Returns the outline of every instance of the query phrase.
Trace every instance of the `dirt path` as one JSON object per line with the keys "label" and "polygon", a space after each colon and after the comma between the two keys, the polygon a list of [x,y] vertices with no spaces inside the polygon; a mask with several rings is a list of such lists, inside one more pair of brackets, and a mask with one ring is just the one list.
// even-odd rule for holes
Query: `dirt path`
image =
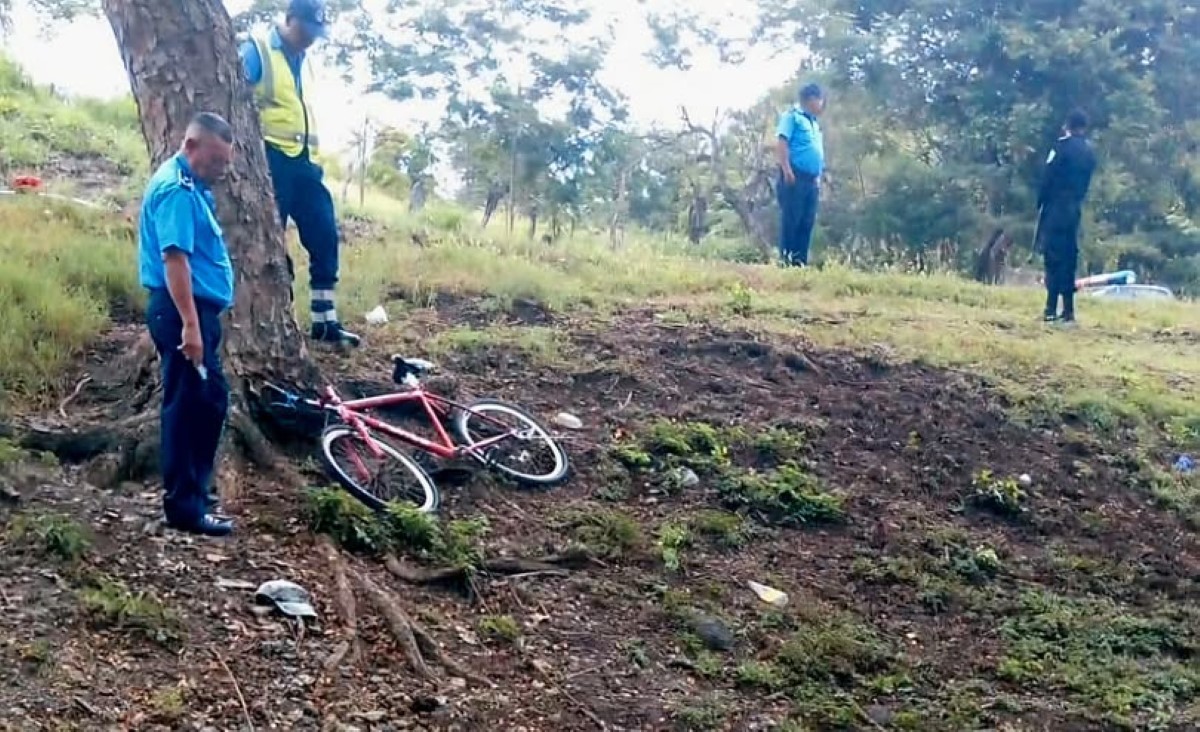
{"label": "dirt path", "polygon": [[[329,675],[322,665],[342,637],[332,604],[332,578],[299,518],[301,498],[251,476],[236,508],[243,528],[230,541],[200,541],[152,530],[158,499],[154,485],[101,491],[86,485],[77,469],[17,468],[21,507],[0,507],[9,529],[0,543],[0,729],[245,729],[247,714],[256,729],[460,730],[877,729],[1109,729],[1159,720],[1159,729],[1186,729],[1197,721],[1196,603],[1200,556],[1194,534],[1131,483],[1139,467],[1121,450],[1065,430],[1030,432],[1007,420],[1004,404],[969,376],[762,341],[755,334],[665,323],[649,311],[571,323],[528,308],[513,310],[518,323],[553,328],[564,342],[559,357],[534,357],[518,346],[484,342],[450,355],[443,364],[465,393],[512,398],[546,417],[567,409],[586,424],[568,443],[578,473],[569,485],[549,493],[522,492],[483,478],[446,490],[448,516],[487,516],[490,555],[539,555],[581,540],[604,556],[603,562],[567,577],[481,578],[475,602],[447,589],[403,587],[372,560],[356,558],[354,566],[399,591],[409,612],[423,620],[450,654],[497,685],[493,688],[417,681],[378,620],[363,617],[364,663]],[[717,521],[737,484],[745,490],[791,465],[816,493],[841,496],[845,520],[795,528],[765,525],[752,505],[733,523]],[[247,586],[277,577],[312,588],[323,623],[304,630],[253,611]],[[45,541],[15,537],[13,522],[58,513],[94,529],[94,545],[74,564],[42,556]],[[685,441],[707,424],[724,444],[710,454],[672,454],[646,436],[658,418],[670,418]],[[365,388],[386,377],[391,343],[327,364],[342,380]],[[484,323],[465,303],[448,303],[441,313],[414,317],[392,334],[413,345],[455,323]],[[1033,479],[1016,517],[998,516],[971,503],[979,487],[1006,495],[1022,473]],[[770,607],[746,588],[750,579],[778,588],[791,596],[786,608]],[[677,569],[667,568],[670,528],[686,527]],[[649,469],[623,466],[616,445],[645,452]],[[685,466],[698,482],[681,488],[665,478]],[[128,594],[103,584],[104,576],[124,581]]]}

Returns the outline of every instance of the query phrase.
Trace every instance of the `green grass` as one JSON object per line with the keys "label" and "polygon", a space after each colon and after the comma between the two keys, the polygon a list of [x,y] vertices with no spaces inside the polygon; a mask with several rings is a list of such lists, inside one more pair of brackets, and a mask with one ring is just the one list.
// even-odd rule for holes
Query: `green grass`
{"label": "green grass", "polygon": [[33,84],[15,63],[0,55],[0,171],[41,168],[58,155],[68,154],[81,158],[93,157],[106,159],[114,164],[120,172],[131,174],[147,169],[147,152],[139,131],[136,109],[131,99],[108,102],[96,100],[65,100],[46,89]]}
{"label": "green grass", "polygon": [[137,282],[133,243],[127,227],[114,218],[64,204],[0,197],[0,300],[0,392],[3,398],[44,396],[59,380],[68,365],[79,358],[85,348],[102,337],[112,305],[140,309],[143,296]]}
{"label": "green grass", "polygon": [[[713,238],[698,248],[675,236],[629,231],[621,251],[612,251],[604,232],[587,227],[550,245],[528,237],[524,221],[508,234],[501,215],[483,230],[477,213],[438,200],[412,215],[405,203],[369,189],[361,206],[354,189],[343,206],[340,181],[328,180],[343,216],[374,221],[343,253],[339,309],[349,322],[382,303],[396,321],[387,329],[402,329],[405,314],[449,294],[498,305],[524,297],[558,313],[609,314],[623,307],[650,305],[675,322],[721,323],[791,340],[806,339],[820,346],[882,351],[889,357],[980,372],[1010,394],[1030,423],[1066,418],[1107,434],[1128,428],[1168,437],[1180,451],[1200,444],[1200,348],[1189,334],[1200,328],[1200,307],[1192,303],[1107,303],[1080,298],[1081,330],[1070,332],[1049,331],[1038,320],[1042,294],[1035,288],[985,287],[954,276],[859,272],[837,265],[800,272],[747,263],[746,242]],[[0,386],[6,394],[44,394],[71,359],[102,331],[109,301],[137,301],[133,249],[121,227],[60,210],[45,217],[43,203],[21,203],[0,200],[0,253],[7,265],[0,277],[0,316],[7,325],[0,337]],[[66,101],[30,83],[11,62],[0,61],[0,166],[37,165],[56,154],[103,154],[131,173],[130,185],[140,184],[144,155],[131,102]],[[561,344],[554,332],[523,329],[519,339],[501,325],[482,329],[457,328],[440,336],[431,349],[463,350],[507,341],[549,362],[558,358]],[[307,259],[292,231],[290,241],[297,265],[297,302],[304,302]]]}

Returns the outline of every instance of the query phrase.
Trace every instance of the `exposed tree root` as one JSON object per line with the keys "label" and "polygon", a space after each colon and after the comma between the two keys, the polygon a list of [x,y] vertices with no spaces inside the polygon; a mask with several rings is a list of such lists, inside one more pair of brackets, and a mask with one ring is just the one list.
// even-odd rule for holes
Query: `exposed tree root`
{"label": "exposed tree root", "polygon": [[451,658],[445,655],[432,637],[421,625],[415,623],[411,626],[419,647],[423,654],[433,660],[455,676],[465,679],[470,682],[480,686],[495,686],[490,681],[473,673]]}
{"label": "exposed tree root", "polygon": [[488,560],[480,567],[474,569],[466,567],[450,567],[427,569],[412,566],[403,562],[393,555],[388,555],[385,559],[385,565],[389,572],[398,578],[411,584],[423,585],[432,584],[446,584],[464,582],[468,579],[472,571],[497,575],[511,575],[531,573],[561,573],[568,569],[579,569],[593,562],[593,558],[584,550],[573,550],[561,554],[545,556],[533,560],[516,558],[499,558]]}
{"label": "exposed tree root", "polygon": [[326,672],[331,673],[339,668],[348,653],[351,655],[351,663],[357,666],[362,660],[361,646],[358,635],[357,611],[355,598],[345,565],[337,549],[327,537],[322,537],[319,542],[319,546],[326,560],[333,568],[335,579],[335,603],[338,614],[345,628],[346,638],[325,663]]}
{"label": "exposed tree root", "polygon": [[413,671],[426,680],[436,680],[436,676],[426,663],[415,636],[413,622],[400,607],[399,600],[380,587],[368,577],[358,572],[351,570],[356,583],[366,592],[370,600],[386,621],[395,640],[399,643],[409,665]]}
{"label": "exposed tree root", "polygon": [[417,675],[426,680],[436,681],[439,677],[430,667],[430,662],[436,663],[452,675],[482,686],[492,686],[491,682],[476,674],[445,654],[429,632],[404,611],[400,599],[379,585],[364,573],[354,569],[345,562],[341,553],[328,537],[321,537],[318,543],[320,550],[333,570],[335,578],[335,602],[338,614],[346,628],[347,636],[325,662],[325,672],[333,672],[342,664],[348,654],[359,655],[358,619],[355,596],[352,583],[361,590],[385,621],[391,634],[399,645],[409,666]]}

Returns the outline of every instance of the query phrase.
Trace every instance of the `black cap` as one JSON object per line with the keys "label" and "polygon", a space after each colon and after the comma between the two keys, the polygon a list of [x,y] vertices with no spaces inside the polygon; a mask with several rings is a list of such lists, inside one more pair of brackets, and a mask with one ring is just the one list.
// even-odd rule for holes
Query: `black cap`
{"label": "black cap", "polygon": [[1066,121],[1066,126],[1068,130],[1085,130],[1089,125],[1089,119],[1086,113],[1080,109],[1075,109],[1068,114]]}
{"label": "black cap", "polygon": [[810,83],[801,88],[799,95],[801,101],[812,99],[823,99],[824,95],[823,91],[819,85],[815,83]]}

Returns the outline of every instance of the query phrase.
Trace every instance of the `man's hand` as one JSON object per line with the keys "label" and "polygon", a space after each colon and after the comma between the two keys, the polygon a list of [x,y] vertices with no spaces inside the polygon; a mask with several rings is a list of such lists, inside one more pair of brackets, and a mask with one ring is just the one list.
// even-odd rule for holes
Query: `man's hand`
{"label": "man's hand", "polygon": [[795,173],[790,165],[782,166],[782,172],[784,180],[787,185],[795,185],[796,181]]}
{"label": "man's hand", "polygon": [[198,323],[185,323],[181,335],[181,344],[179,348],[183,355],[198,368],[203,365],[203,341]]}

